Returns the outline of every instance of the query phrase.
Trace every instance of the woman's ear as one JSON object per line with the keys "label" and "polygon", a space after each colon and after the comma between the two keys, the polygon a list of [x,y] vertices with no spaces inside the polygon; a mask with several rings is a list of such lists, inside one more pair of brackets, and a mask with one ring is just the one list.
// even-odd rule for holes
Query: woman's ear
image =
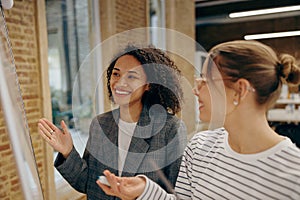
{"label": "woman's ear", "polygon": [[149,91],[150,89],[150,84],[148,82],[146,85],[145,91]]}
{"label": "woman's ear", "polygon": [[239,79],[236,83],[237,90],[239,94],[239,99],[242,100],[245,98],[250,91],[249,88],[252,88],[248,80],[247,80],[243,78]]}

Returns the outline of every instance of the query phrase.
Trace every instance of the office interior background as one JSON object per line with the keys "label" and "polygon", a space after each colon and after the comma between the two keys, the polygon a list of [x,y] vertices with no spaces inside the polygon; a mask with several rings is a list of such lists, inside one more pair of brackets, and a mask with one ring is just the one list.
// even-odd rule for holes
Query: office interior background
{"label": "office interior background", "polygon": [[[252,37],[274,48],[280,53],[290,53],[300,61],[300,0],[295,0],[156,0],[15,0],[12,9],[4,10],[5,22],[2,15],[1,32],[1,46],[9,52],[4,26],[7,26],[9,41],[11,45],[14,63],[24,110],[21,114],[25,116],[28,126],[24,127],[30,135],[31,142],[26,145],[33,148],[35,163],[39,180],[29,193],[41,192],[44,199],[54,200],[73,199],[85,199],[85,195],[77,192],[68,185],[53,168],[53,160],[56,154],[42,139],[38,133],[37,124],[38,118],[45,117],[57,124],[62,120],[66,121],[74,137],[74,141],[78,141],[78,148],[84,149],[84,142],[87,138],[90,118],[96,113],[103,112],[111,108],[104,88],[98,98],[90,96],[91,84],[97,84],[97,77],[91,77],[92,71],[77,74],[93,51],[100,44],[115,35],[125,31],[143,27],[158,27],[176,31],[183,34],[192,39],[201,46],[201,50],[189,45],[179,43],[175,39],[161,40],[164,36],[159,32],[151,31],[133,37],[148,40],[155,45],[162,45],[182,51],[185,57],[195,61],[191,63],[176,54],[172,56],[180,67],[187,82],[185,86],[185,104],[181,116],[187,125],[190,135],[206,126],[197,119],[196,101],[191,92],[187,91],[193,83],[195,70],[200,68],[204,58],[203,49],[208,50],[216,44],[231,40],[244,40]],[[24,189],[14,152],[14,147],[10,131],[7,127],[4,110],[1,104],[0,109],[0,199],[7,200],[25,199]],[[285,86],[278,102],[267,114],[270,125],[283,134],[288,134],[295,142],[299,142],[300,129],[298,124],[300,120],[300,105],[299,86],[289,87]],[[246,11],[251,11],[265,9],[262,14],[250,16],[238,16],[232,18],[228,15]],[[271,9],[292,7],[290,11],[266,14]],[[72,106],[74,98],[80,103],[75,116]],[[109,48],[101,52],[103,57],[110,52]],[[74,91],[74,82],[79,90]]]}

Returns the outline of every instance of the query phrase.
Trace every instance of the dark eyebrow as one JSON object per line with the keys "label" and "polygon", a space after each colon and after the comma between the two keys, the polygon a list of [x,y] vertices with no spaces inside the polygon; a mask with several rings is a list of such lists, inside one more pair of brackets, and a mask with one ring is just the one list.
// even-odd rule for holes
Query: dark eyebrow
{"label": "dark eyebrow", "polygon": [[139,74],[135,71],[128,71],[128,73],[135,74]]}
{"label": "dark eyebrow", "polygon": [[[135,74],[139,75],[139,73],[135,71],[129,71],[126,73]],[[118,68],[114,67],[113,70],[120,71],[122,71]]]}

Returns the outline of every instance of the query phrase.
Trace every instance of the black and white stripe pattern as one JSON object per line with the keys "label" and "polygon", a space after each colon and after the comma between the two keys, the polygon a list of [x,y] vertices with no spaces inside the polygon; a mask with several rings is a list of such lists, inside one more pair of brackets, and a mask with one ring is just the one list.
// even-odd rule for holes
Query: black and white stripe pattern
{"label": "black and white stripe pattern", "polygon": [[[229,146],[227,141],[228,133],[223,129],[216,129],[218,130],[200,132],[193,137],[189,143],[185,151],[176,185],[175,191],[181,199],[227,199],[231,200],[236,199],[276,199],[280,200],[289,199],[300,199],[300,150],[287,138],[275,146],[263,152],[255,154],[239,154],[233,151]],[[147,180],[147,186],[143,194],[139,199],[177,199],[174,195],[168,195],[158,188],[155,183]]]}

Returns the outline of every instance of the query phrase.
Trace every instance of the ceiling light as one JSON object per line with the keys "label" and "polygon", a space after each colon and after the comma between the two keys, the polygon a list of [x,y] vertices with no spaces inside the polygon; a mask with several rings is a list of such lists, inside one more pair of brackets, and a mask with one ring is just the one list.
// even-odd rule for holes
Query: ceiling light
{"label": "ceiling light", "polygon": [[238,12],[230,13],[229,16],[230,18],[234,18],[245,17],[259,15],[263,15],[275,13],[287,12],[300,10],[300,5],[296,5],[298,6],[292,6],[282,7],[266,9],[256,10],[250,11]]}
{"label": "ceiling light", "polygon": [[261,34],[245,35],[244,38],[246,40],[250,40],[263,39],[272,38],[285,37],[296,36],[300,36],[300,30],[298,31],[291,31],[283,32],[267,33]]}

